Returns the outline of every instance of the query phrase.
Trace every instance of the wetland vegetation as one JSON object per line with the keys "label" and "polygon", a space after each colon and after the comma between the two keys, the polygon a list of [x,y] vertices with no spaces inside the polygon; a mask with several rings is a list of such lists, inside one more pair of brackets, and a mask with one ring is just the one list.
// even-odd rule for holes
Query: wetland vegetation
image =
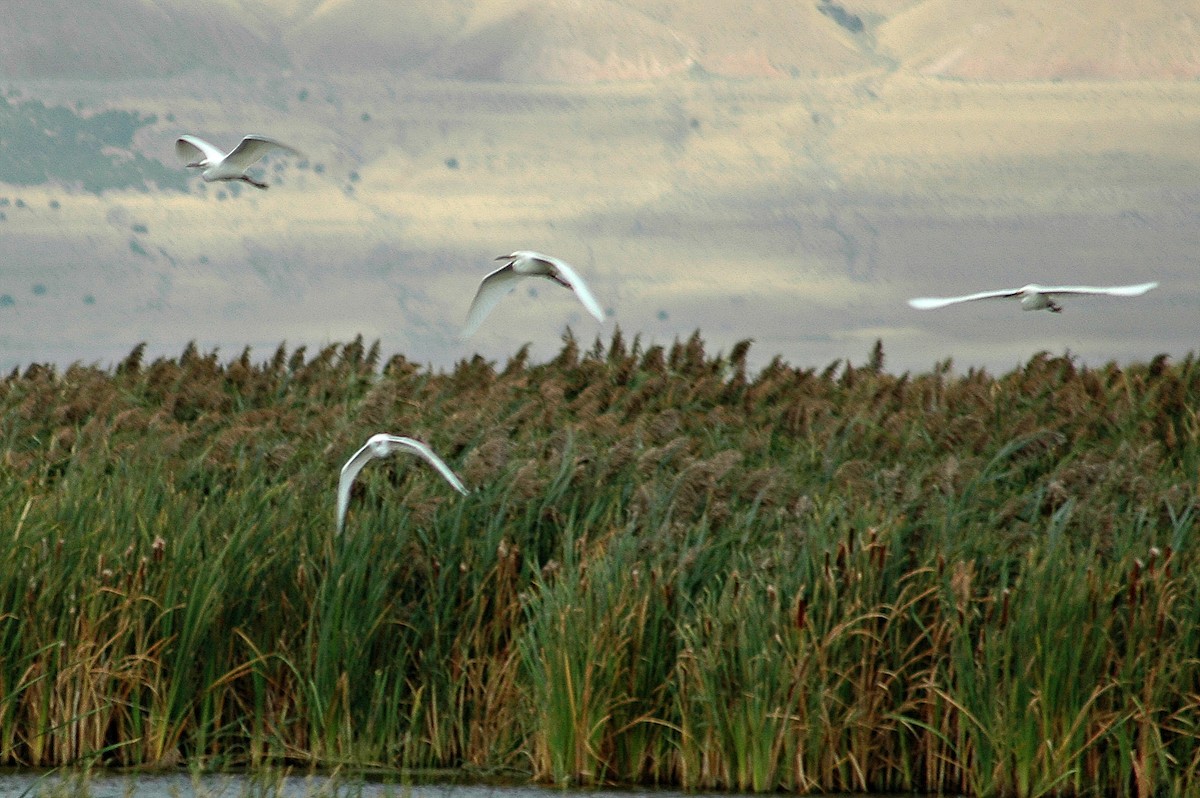
{"label": "wetland vegetation", "polygon": [[[190,347],[178,357],[145,362],[141,346],[113,368],[27,366],[0,382],[0,531],[9,552],[0,569],[0,764],[35,767],[84,762],[108,765],[446,767],[560,783],[632,783],[746,791],[909,791],[1026,796],[1045,794],[1185,795],[1200,791],[1200,583],[1195,542],[1200,466],[1200,368],[1195,359],[1093,367],[1045,353],[1000,376],[939,363],[924,374],[889,374],[878,346],[864,364],[802,370],[777,360],[748,374],[746,341],[726,353],[707,353],[699,335],[659,348],[615,336],[588,347],[568,336],[554,359],[533,364],[524,350],[502,364],[474,358],[437,372],[359,341],[228,359]],[[344,535],[333,534],[337,470],[369,435],[383,430],[428,441],[474,490],[462,499],[413,458],[387,461],[360,474]]]}

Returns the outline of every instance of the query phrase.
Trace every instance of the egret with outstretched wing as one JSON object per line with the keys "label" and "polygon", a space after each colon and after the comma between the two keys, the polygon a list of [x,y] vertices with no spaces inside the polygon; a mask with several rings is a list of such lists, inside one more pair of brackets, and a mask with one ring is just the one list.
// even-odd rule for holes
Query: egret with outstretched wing
{"label": "egret with outstretched wing", "polygon": [[258,135],[248,135],[229,153],[224,153],[213,145],[196,136],[188,134],[180,137],[176,142],[176,152],[188,168],[201,169],[200,175],[205,182],[222,181],[243,181],[262,189],[268,188],[267,184],[253,179],[246,174],[247,170],[268,153],[278,149],[293,155],[301,155],[299,151],[283,143]]}
{"label": "egret with outstretched wing", "polygon": [[465,338],[473,334],[499,301],[514,289],[520,279],[527,276],[542,276],[572,290],[591,315],[603,323],[603,311],[586,284],[572,266],[557,258],[533,251],[521,250],[495,259],[508,262],[504,266],[488,274],[481,283],[467,315],[467,322],[460,337]]}
{"label": "egret with outstretched wing", "polygon": [[1024,310],[1036,310],[1047,309],[1054,313],[1062,312],[1062,307],[1052,300],[1052,296],[1069,294],[1084,295],[1139,296],[1156,287],[1157,281],[1133,285],[1105,287],[1083,286],[1044,286],[1030,284],[1017,289],[1004,289],[980,292],[959,297],[939,298],[916,298],[908,300],[908,304],[914,308],[924,310],[935,309],[958,303],[995,298],[1020,298],[1020,304]]}
{"label": "egret with outstretched wing", "polygon": [[417,455],[425,460],[438,471],[445,480],[460,493],[464,495],[468,493],[462,482],[446,463],[425,444],[412,438],[381,433],[372,436],[344,465],[340,474],[337,497],[337,530],[339,534],[342,530],[349,502],[352,485],[358,474],[370,460],[388,456],[397,452],[405,452]]}

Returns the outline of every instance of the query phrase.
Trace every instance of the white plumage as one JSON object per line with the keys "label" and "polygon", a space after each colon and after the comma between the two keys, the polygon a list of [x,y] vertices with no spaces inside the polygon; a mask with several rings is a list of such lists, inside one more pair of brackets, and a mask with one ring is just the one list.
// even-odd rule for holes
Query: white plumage
{"label": "white plumage", "polygon": [[467,495],[467,490],[461,481],[440,457],[433,452],[426,444],[411,438],[381,433],[371,436],[368,440],[344,465],[340,475],[337,498],[337,530],[339,534],[342,530],[349,501],[352,484],[359,473],[370,460],[387,456],[400,451],[417,455],[432,465],[460,494]]}
{"label": "white plumage", "polygon": [[467,321],[460,337],[465,338],[473,334],[499,301],[514,289],[520,279],[527,276],[542,276],[572,290],[591,315],[603,323],[604,315],[600,306],[583,280],[572,266],[557,258],[533,251],[521,250],[495,259],[507,261],[506,265],[488,274],[481,283],[467,315]]}
{"label": "white plumage", "polygon": [[228,155],[204,140],[190,134],[181,136],[176,142],[176,152],[189,168],[201,169],[200,175],[205,182],[220,181],[243,181],[265,190],[268,184],[250,178],[245,171],[271,151],[278,149],[293,155],[301,155],[299,151],[283,143],[258,135],[247,135]]}
{"label": "white plumage", "polygon": [[976,293],[958,297],[940,298],[939,297],[908,299],[908,304],[917,309],[925,310],[941,308],[952,304],[992,298],[1011,298],[1020,297],[1020,304],[1024,310],[1034,310],[1047,309],[1053,312],[1061,312],[1061,306],[1054,302],[1051,296],[1061,294],[1124,296],[1128,297],[1141,295],[1158,286],[1157,281],[1133,285],[1105,287],[1083,286],[1042,286],[1035,284],[1030,284],[1017,289],[1003,289]]}

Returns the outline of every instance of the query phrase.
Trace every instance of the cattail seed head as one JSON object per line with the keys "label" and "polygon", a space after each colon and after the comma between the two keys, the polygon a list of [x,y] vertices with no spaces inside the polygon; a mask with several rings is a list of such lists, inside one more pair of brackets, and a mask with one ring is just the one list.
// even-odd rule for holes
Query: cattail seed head
{"label": "cattail seed head", "polygon": [[1143,565],[1140,559],[1135,559],[1130,574],[1127,602],[1131,606],[1135,605],[1138,601],[1140,576]]}

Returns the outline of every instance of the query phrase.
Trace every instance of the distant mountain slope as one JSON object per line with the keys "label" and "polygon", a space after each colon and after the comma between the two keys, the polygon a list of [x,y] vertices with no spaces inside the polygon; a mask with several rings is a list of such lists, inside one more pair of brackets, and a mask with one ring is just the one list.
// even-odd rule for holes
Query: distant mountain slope
{"label": "distant mountain slope", "polygon": [[432,76],[470,80],[525,82],[587,82],[611,80],[646,80],[686,71],[692,64],[689,48],[673,29],[611,0],[540,0],[522,3],[478,3],[476,12],[453,42],[448,43],[423,66],[421,71]]}
{"label": "distant mountain slope", "polygon": [[199,69],[239,74],[287,65],[288,55],[272,39],[271,31],[263,29],[260,19],[240,5],[213,3],[199,4],[177,0],[37,0],[36,2],[6,2],[0,32],[0,74],[7,78],[65,78],[104,79],[161,76]]}
{"label": "distant mountain slope", "polygon": [[155,77],[197,71],[250,77],[287,70],[324,74],[379,70],[472,81],[576,83],[656,79],[686,71],[737,78],[838,76],[885,66],[926,75],[991,81],[1071,79],[1192,79],[1200,76],[1200,0],[1097,1],[1057,3],[1034,0],[711,0],[210,0],[205,5],[189,0],[42,0],[6,3],[0,33],[0,74],[11,79]]}
{"label": "distant mountain slope", "polygon": [[1200,78],[1200,0],[1145,0],[1135,3],[1113,2],[1048,3],[1029,0],[925,0],[887,20],[878,30],[879,46],[895,55],[906,68],[928,75],[985,80],[1102,79],[1109,80]]}
{"label": "distant mountain slope", "polygon": [[859,70],[876,62],[841,20],[858,20],[852,11],[839,18],[840,5],[827,1],[797,3],[792,0],[762,0],[734,5],[722,2],[680,2],[676,0],[460,0],[443,3],[419,2],[396,7],[386,0],[325,0],[302,15],[293,14],[293,29],[284,35],[299,66],[322,64],[330,68],[375,65],[404,69],[416,66],[422,74],[452,79],[513,82],[580,82],[653,79],[699,67],[711,74],[736,77],[821,76]]}
{"label": "distant mountain slope", "polygon": [[162,76],[195,70],[250,74],[289,68],[342,73],[368,69],[477,81],[536,82],[581,82],[654,79],[696,67],[718,76],[776,77],[838,74],[863,68],[872,61],[849,31],[829,12],[830,0],[796,3],[791,0],[762,0],[736,5],[710,0],[682,3],[675,0],[281,0],[215,0],[202,7],[184,0],[93,0],[87,3],[47,0],[37,3],[13,3],[0,30],[0,72],[12,78],[117,78]]}
{"label": "distant mountain slope", "polygon": [[132,138],[140,128],[155,123],[155,118],[121,110],[109,110],[86,116],[60,106],[48,106],[37,100],[10,101],[0,97],[0,183],[26,186],[53,183],[97,193],[110,189],[145,189],[150,185],[183,189],[188,175],[184,170],[170,168],[135,151]]}
{"label": "distant mountain slope", "polygon": [[854,37],[863,21],[847,5],[823,0],[800,2],[793,0],[755,0],[739,3],[710,1],[690,3],[677,0],[615,0],[621,5],[637,11],[669,28],[680,40],[688,43],[689,50],[701,67],[713,74],[737,77],[823,76],[861,70],[874,61]]}
{"label": "distant mountain slope", "polygon": [[296,68],[335,70],[382,69],[401,73],[418,67],[440,47],[451,41],[465,24],[475,4],[474,0],[310,0],[301,7],[294,2],[283,25],[282,37]]}

